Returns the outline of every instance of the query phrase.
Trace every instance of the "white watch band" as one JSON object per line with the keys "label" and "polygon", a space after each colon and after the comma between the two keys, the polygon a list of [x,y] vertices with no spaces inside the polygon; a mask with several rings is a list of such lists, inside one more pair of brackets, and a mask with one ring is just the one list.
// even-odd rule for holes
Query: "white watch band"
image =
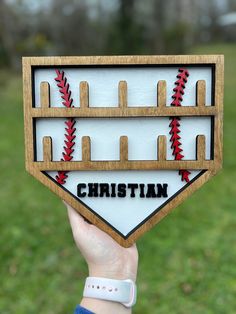
{"label": "white watch band", "polygon": [[136,286],[134,282],[130,279],[124,280],[118,280],[110,279],[99,277],[87,277],[85,284],[83,295],[84,297],[100,299],[105,300],[118,302],[122,304],[127,307],[132,307],[136,302]]}

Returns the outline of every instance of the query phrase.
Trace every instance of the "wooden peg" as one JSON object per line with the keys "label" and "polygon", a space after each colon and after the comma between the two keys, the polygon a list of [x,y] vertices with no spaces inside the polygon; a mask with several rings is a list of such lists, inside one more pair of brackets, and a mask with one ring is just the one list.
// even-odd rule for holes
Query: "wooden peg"
{"label": "wooden peg", "polygon": [[160,107],[165,107],[166,105],[166,81],[164,80],[160,80],[159,82],[158,80],[157,89],[157,106]]}
{"label": "wooden peg", "polygon": [[50,87],[48,82],[41,82],[40,87],[40,104],[41,108],[49,108],[50,106]]}
{"label": "wooden peg", "polygon": [[80,84],[80,106],[81,110],[83,108],[88,108],[89,106],[89,86],[87,81],[81,81]]}
{"label": "wooden peg", "polygon": [[157,144],[158,158],[159,161],[165,161],[166,159],[166,136],[162,135],[158,136],[157,140]]}
{"label": "wooden peg", "polygon": [[91,161],[91,144],[90,137],[88,136],[83,136],[82,139],[82,161]]}
{"label": "wooden peg", "polygon": [[198,80],[196,84],[196,106],[201,107],[205,106],[206,102],[206,82],[203,80]]}
{"label": "wooden peg", "polygon": [[120,139],[120,160],[121,162],[128,161],[128,137],[126,136],[121,136]]}
{"label": "wooden peg", "polygon": [[46,136],[44,137],[43,138],[43,160],[44,162],[48,162],[52,161],[52,141],[51,137],[47,136]]}
{"label": "wooden peg", "polygon": [[206,157],[206,151],[205,136],[203,135],[199,135],[197,136],[196,153],[196,159],[199,161],[204,161]]}
{"label": "wooden peg", "polygon": [[120,81],[119,84],[118,89],[119,103],[119,107],[122,108],[126,108],[127,106],[127,82],[125,81]]}

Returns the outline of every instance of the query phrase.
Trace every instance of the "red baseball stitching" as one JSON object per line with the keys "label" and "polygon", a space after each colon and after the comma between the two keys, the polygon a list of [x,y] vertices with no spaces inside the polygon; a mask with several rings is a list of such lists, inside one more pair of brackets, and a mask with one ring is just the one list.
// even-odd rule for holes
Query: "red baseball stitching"
{"label": "red baseball stitching", "polygon": [[[76,135],[74,134],[76,130],[74,126],[76,122],[74,118],[68,118],[65,122],[66,127],[65,128],[65,141],[64,139],[65,146],[63,147],[64,151],[62,152],[63,158],[61,158],[61,161],[71,161],[73,157],[73,155],[72,155],[74,151],[73,146],[75,145],[75,141]],[[75,107],[71,104],[73,103],[73,98],[71,98],[71,93],[69,84],[67,83],[67,79],[64,74],[64,71],[62,71],[56,70],[57,77],[55,79],[56,82],[58,82],[57,85],[61,94],[61,98],[63,99],[62,103],[65,107],[70,108]],[[58,171],[58,174],[56,175],[56,179],[58,183],[62,185],[66,183],[66,180],[68,177],[67,173],[70,171]]]}
{"label": "red baseball stitching", "polygon": [[[175,156],[175,160],[181,160],[185,156],[184,155],[180,153],[184,151],[179,147],[183,144],[181,144],[180,127],[180,122],[181,118],[179,117],[172,117],[174,118],[170,118],[171,122],[169,126],[171,127],[169,134],[171,134],[171,136],[170,140],[172,144],[171,147],[173,152],[171,154]],[[187,70],[183,68],[179,68],[179,74],[177,75],[177,79],[175,83],[176,87],[173,90],[174,93],[172,97],[174,99],[171,104],[171,106],[175,106],[177,107],[182,105],[182,102],[184,93],[185,85],[187,81],[189,74],[188,70]],[[179,170],[179,175],[181,175],[181,180],[184,181],[189,182],[189,176],[191,172],[187,170]]]}
{"label": "red baseball stitching", "polygon": [[[66,140],[64,140],[66,146],[64,146],[63,158],[61,158],[61,161],[71,161],[73,158],[72,154],[74,151],[73,147],[75,144],[75,137],[74,132],[77,130],[74,126],[76,122],[74,118],[70,118],[65,121],[66,126],[65,130],[66,132],[65,136]],[[175,117],[171,118],[171,122],[169,126],[171,127],[170,134],[172,134],[170,141],[172,142],[171,149],[172,147],[173,153],[171,153],[175,156],[175,160],[180,160],[185,156],[180,153],[183,151],[180,147],[182,145],[180,140],[181,138],[179,134],[180,132],[180,117]],[[176,87],[173,89],[174,93],[172,97],[174,99],[171,104],[171,106],[181,106],[183,98],[185,85],[187,81],[189,74],[188,70],[181,68],[179,70],[180,73],[177,76],[178,79],[175,83]],[[71,94],[70,87],[65,76],[63,71],[56,70],[57,77],[55,79],[58,83],[57,85],[61,94],[61,97],[63,100],[62,104],[68,108],[72,108],[73,98],[71,98]],[[58,171],[58,175],[56,175],[56,179],[59,184],[65,184],[68,176],[68,171]],[[181,175],[181,180],[184,181],[189,182],[189,175],[192,173],[187,170],[179,170],[179,174]]]}
{"label": "red baseball stitching", "polygon": [[57,77],[55,79],[58,83],[57,85],[59,88],[60,93],[62,94],[61,97],[64,101],[61,103],[68,108],[73,107],[72,104],[73,100],[71,97],[71,93],[69,84],[67,83],[67,79],[64,74],[64,71],[62,71],[56,70]]}

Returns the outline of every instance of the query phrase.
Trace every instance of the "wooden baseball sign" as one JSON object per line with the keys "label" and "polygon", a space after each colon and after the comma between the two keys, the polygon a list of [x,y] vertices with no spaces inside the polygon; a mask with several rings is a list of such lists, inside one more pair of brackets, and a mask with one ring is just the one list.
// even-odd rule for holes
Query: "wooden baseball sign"
{"label": "wooden baseball sign", "polygon": [[26,167],[31,174],[67,202],[92,223],[112,236],[117,242],[126,247],[132,245],[141,235],[152,227],[173,209],[219,171],[222,165],[223,74],[223,57],[218,55],[211,56],[123,56],[101,57],[32,57],[23,59],[24,108],[25,126]]}

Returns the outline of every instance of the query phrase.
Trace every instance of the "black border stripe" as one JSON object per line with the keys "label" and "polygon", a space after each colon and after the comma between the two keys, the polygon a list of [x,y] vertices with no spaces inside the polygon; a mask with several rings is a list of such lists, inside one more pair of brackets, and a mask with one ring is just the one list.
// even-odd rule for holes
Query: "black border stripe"
{"label": "black border stripe", "polygon": [[195,181],[204,174],[207,170],[203,170],[189,182],[165,202],[159,207],[155,210],[147,217],[133,229],[126,235],[123,234],[107,221],[87,205],[63,186],[61,185],[52,177],[46,172],[42,171],[43,174],[51,180],[58,186],[73,197],[75,199],[78,201],[91,212],[101,220],[105,223],[125,240],[127,239],[138,229],[150,219],[157,213],[172,200],[181,193]]}
{"label": "black border stripe", "polygon": [[[65,65],[61,65],[56,67],[62,68],[124,68],[133,68],[156,67],[161,68],[180,67],[210,67],[212,71],[212,106],[216,105],[215,104],[214,94],[215,94],[215,63],[204,64],[206,63],[200,64],[202,63],[194,64],[186,64],[128,64],[114,65],[116,64],[108,65]],[[69,191],[59,184],[50,176],[44,171],[41,172],[50,179],[56,184],[78,201],[91,212],[101,220],[104,222],[112,229],[124,239],[126,239],[134,233],[138,229],[148,220],[152,217],[158,212],[180,193],[182,192],[207,171],[208,170],[203,170],[195,177],[181,189],[165,202],[133,229],[125,236],[119,231],[115,228],[103,218],[95,212],[78,198]],[[34,85],[35,71],[41,68],[54,68],[55,66],[50,65],[46,66],[39,65],[41,66],[31,66],[32,90],[32,96],[33,108],[35,105],[35,89]],[[214,157],[214,132],[211,132],[211,159],[215,158]],[[33,128],[34,132],[33,136],[34,138],[34,143],[36,143],[35,121],[33,121]],[[211,121],[212,131],[214,128],[214,117],[212,117],[212,123]],[[36,145],[35,146],[34,159],[35,161],[36,151]]]}

